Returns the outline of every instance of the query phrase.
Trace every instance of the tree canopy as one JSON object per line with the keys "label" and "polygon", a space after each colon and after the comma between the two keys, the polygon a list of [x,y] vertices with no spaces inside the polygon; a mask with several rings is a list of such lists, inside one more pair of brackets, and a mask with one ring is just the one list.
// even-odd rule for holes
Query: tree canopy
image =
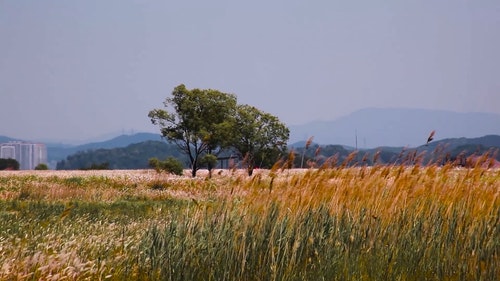
{"label": "tree canopy", "polygon": [[289,138],[289,129],[274,116],[249,105],[238,105],[235,121],[235,137],[233,145],[241,154],[244,158],[246,167],[249,175],[252,175],[254,167],[259,166],[268,166],[277,161],[279,157],[286,153],[287,148],[286,144]]}
{"label": "tree canopy", "polygon": [[17,160],[10,158],[6,159],[2,158],[0,158],[0,170],[19,170],[20,166],[19,162]]}
{"label": "tree canopy", "polygon": [[205,154],[212,154],[226,145],[227,134],[230,134],[231,124],[231,117],[236,106],[236,96],[209,89],[194,89],[190,90],[181,84],[175,88],[172,93],[172,97],[166,98],[164,105],[165,109],[154,109],[149,112],[148,116],[153,124],[158,125],[161,133],[163,137],[177,145],[187,155],[192,171],[192,177],[196,176],[196,172],[199,168],[201,157]]}
{"label": "tree canopy", "polygon": [[213,158],[226,148],[236,148],[245,159],[250,175],[257,159],[262,162],[270,160],[274,162],[280,153],[285,150],[289,135],[289,129],[274,116],[263,112],[252,106],[246,105],[238,105],[236,96],[211,89],[188,89],[182,84],[174,88],[172,96],[165,99],[164,108],[151,110],[148,115],[152,123],[159,126],[162,136],[171,142],[175,143],[188,157],[192,171],[192,177],[196,176],[196,172],[203,163],[207,165],[210,171],[214,163]]}

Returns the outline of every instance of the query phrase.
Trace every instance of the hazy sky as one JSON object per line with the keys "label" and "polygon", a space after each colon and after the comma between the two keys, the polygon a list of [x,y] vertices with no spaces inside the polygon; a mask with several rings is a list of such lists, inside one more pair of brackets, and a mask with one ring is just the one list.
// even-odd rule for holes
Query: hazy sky
{"label": "hazy sky", "polygon": [[108,0],[56,1],[0,0],[0,135],[30,139],[86,140],[110,133],[137,131],[157,131],[147,117],[149,109],[160,107],[175,86],[183,83],[189,88],[210,88],[237,95],[239,103],[250,104],[275,115],[289,125],[306,123],[313,120],[332,120],[364,107],[405,107],[500,113],[500,2],[496,0],[334,1],[260,1],[184,1]]}

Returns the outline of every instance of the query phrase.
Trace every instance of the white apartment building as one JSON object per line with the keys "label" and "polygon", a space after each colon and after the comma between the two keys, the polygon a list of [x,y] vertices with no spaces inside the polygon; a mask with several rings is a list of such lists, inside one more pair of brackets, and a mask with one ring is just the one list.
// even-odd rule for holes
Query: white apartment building
{"label": "white apartment building", "polygon": [[20,141],[14,141],[6,143],[0,143],[0,158],[4,158],[6,159],[10,158],[15,159],[19,162],[21,170],[32,170],[39,164],[43,163],[47,164],[47,150],[45,145],[40,143],[32,143]]}

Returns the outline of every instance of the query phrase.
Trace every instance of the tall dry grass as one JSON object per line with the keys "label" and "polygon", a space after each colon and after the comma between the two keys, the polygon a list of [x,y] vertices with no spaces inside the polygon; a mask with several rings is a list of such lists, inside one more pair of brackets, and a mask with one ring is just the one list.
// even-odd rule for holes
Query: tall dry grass
{"label": "tall dry grass", "polygon": [[0,238],[0,279],[28,280],[41,279],[176,280],[500,280],[500,172],[478,165],[468,170],[450,166],[394,166],[350,167],[346,161],[344,165],[303,170],[286,169],[260,170],[251,178],[236,170],[214,173],[213,178],[167,178],[131,171],[104,175],[80,173],[69,176],[30,174],[11,174],[0,177]]}

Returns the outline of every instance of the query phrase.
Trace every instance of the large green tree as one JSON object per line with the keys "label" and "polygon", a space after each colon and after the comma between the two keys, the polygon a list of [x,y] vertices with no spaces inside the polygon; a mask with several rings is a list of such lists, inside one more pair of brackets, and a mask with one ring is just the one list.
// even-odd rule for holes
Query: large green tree
{"label": "large green tree", "polygon": [[229,134],[231,134],[233,121],[236,109],[236,96],[210,89],[188,89],[182,84],[173,89],[172,97],[166,98],[164,105],[165,109],[154,109],[150,111],[148,115],[152,123],[159,126],[161,134],[169,141],[174,142],[188,157],[192,171],[192,176],[195,177],[200,165],[200,161],[204,155],[211,154],[217,154],[218,151],[228,145]]}
{"label": "large green tree", "polygon": [[273,164],[281,156],[286,153],[287,148],[286,144],[289,138],[289,129],[276,117],[268,113],[262,111],[250,105],[238,105],[235,118],[234,131],[232,146],[238,150],[244,158],[244,163],[246,166],[249,176],[251,176],[256,165],[263,166],[268,166]]}

